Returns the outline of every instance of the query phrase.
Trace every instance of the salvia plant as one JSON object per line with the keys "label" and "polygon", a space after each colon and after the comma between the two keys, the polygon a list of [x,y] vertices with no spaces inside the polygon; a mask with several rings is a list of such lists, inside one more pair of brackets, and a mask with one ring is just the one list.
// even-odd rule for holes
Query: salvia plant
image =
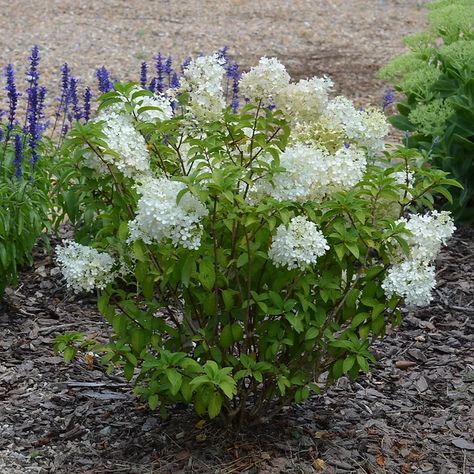
{"label": "salvia plant", "polygon": [[380,76],[392,82],[405,99],[397,104],[398,114],[390,118],[391,123],[400,129],[410,132],[406,146],[423,150],[427,157],[434,165],[446,171],[463,185],[463,189],[452,188],[454,203],[450,207],[456,220],[466,223],[474,222],[474,18],[474,0],[442,0],[428,4],[430,25],[427,30],[404,39],[411,51],[394,59],[380,71]]}
{"label": "salvia plant", "polygon": [[[166,58],[157,57],[155,78],[146,77],[152,69],[142,66],[140,84],[114,84],[114,89],[102,95],[97,117],[86,124],[76,124],[65,143],[63,168],[64,208],[76,228],[76,239],[57,248],[57,258],[68,286],[76,292],[99,290],[98,307],[114,330],[110,343],[94,348],[111,370],[119,366],[153,410],[177,403],[193,404],[199,416],[218,417],[228,424],[249,425],[269,418],[288,402],[301,402],[344,374],[354,377],[369,370],[371,342],[400,321],[399,304],[428,305],[435,282],[434,262],[438,251],[455,230],[448,212],[424,212],[438,192],[449,197],[443,186],[457,184],[442,171],[422,167],[423,157],[413,150],[398,149],[391,155],[382,150],[387,127],[383,112],[374,108],[356,109],[349,99],[329,96],[332,83],[327,77],[292,82],[284,66],[275,59],[262,58],[258,65],[242,75],[223,52],[186,61],[173,83]],[[82,337],[63,335],[56,346],[71,359]]]}
{"label": "salvia plant", "polygon": [[[49,211],[51,204],[49,192],[50,188],[50,176],[48,162],[40,159],[42,153],[50,153],[50,143],[41,139],[45,127],[44,116],[44,104],[46,89],[39,84],[39,49],[34,47],[31,53],[26,79],[26,93],[19,93],[14,67],[10,64],[5,68],[7,113],[2,117],[4,122],[0,123],[0,299],[7,286],[16,282],[19,267],[31,263],[33,246],[49,226]],[[23,121],[19,113],[20,108],[24,110]]]}
{"label": "salvia plant", "polygon": [[[49,98],[47,89],[40,82],[40,49],[35,45],[31,51],[25,79],[19,77],[12,64],[7,65],[3,72],[5,82],[3,100],[7,110],[0,112],[0,298],[3,294],[5,287],[16,282],[19,267],[31,263],[33,246],[41,236],[47,244],[47,232],[63,218],[57,215],[58,204],[56,168],[61,167],[59,152],[64,138],[75,122],[87,123],[91,118],[94,97],[113,88],[113,81],[107,69],[102,66],[97,71],[97,88],[86,86],[75,77],[67,63],[61,67],[59,81],[59,95],[51,93]],[[163,80],[169,86],[176,87],[177,76],[168,57],[163,63]],[[143,63],[140,77],[145,87],[150,88],[146,78],[147,64]]]}

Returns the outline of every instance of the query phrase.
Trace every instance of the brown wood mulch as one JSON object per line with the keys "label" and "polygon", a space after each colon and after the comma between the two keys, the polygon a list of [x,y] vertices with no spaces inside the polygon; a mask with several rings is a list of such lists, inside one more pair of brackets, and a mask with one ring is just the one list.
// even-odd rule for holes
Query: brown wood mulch
{"label": "brown wood mulch", "polygon": [[245,473],[399,473],[468,474],[474,472],[474,229],[459,230],[438,260],[438,284],[435,300],[429,307],[406,312],[403,326],[373,346],[378,359],[371,374],[352,382],[343,377],[326,395],[289,408],[269,424],[251,432],[231,433],[214,423],[200,423],[190,408],[176,407],[171,410],[171,419],[163,420],[132,395],[128,383],[118,374],[108,377],[96,362],[92,368],[82,358],[67,365],[52,350],[53,338],[64,331],[79,330],[99,340],[109,332],[91,298],[83,299],[68,294],[50,256],[40,253],[34,268],[23,274],[19,288],[9,292],[0,320],[0,470],[4,474],[29,473]]}

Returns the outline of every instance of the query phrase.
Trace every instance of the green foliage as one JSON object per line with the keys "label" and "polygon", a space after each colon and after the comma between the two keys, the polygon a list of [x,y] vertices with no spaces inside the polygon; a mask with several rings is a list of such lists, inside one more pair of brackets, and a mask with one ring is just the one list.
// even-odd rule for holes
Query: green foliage
{"label": "green foliage", "polygon": [[[199,250],[190,249],[167,242],[128,241],[128,222],[135,218],[139,197],[132,181],[110,164],[103,175],[81,165],[91,151],[104,162],[105,153],[110,153],[99,123],[77,125],[70,135],[64,151],[61,204],[76,227],[78,241],[109,251],[126,270],[99,295],[98,307],[115,332],[110,344],[98,348],[104,364],[122,368],[127,379],[134,381],[136,393],[145,398],[152,410],[179,402],[194,404],[197,414],[239,424],[252,424],[271,416],[286,403],[303,401],[326,386],[319,380],[322,373],[328,373],[328,384],[345,374],[351,377],[368,371],[374,358],[369,350],[372,340],[385,334],[387,326],[400,323],[399,298],[387,299],[380,285],[394,256],[407,250],[405,227],[395,221],[407,211],[422,206],[432,207],[434,194],[449,195],[444,186],[452,183],[442,171],[420,167],[420,154],[400,148],[394,155],[382,157],[383,164],[370,163],[365,178],[350,191],[336,193],[329,199],[317,202],[277,201],[270,196],[253,203],[247,198],[250,187],[265,173],[275,177],[280,170],[278,157],[287,144],[290,128],[280,113],[249,104],[236,114],[227,109],[220,120],[193,127],[181,116],[153,123],[136,122],[150,149],[153,172],[187,184],[176,197],[178,203],[187,192],[199,199],[210,212],[202,222],[204,230]],[[331,249],[307,270],[277,268],[267,254],[277,227],[302,214],[320,227]],[[116,85],[117,91],[102,96],[102,107],[131,95],[133,85]],[[398,183],[393,174],[409,169],[414,175],[413,183]],[[193,173],[183,173],[185,149],[196,163]],[[60,340],[59,350],[74,347],[75,339]],[[133,103],[124,106],[134,111]]]}
{"label": "green foliage", "polygon": [[380,77],[390,81],[405,95],[405,99],[398,104],[398,114],[390,118],[392,124],[402,130],[412,132],[406,145],[425,151],[429,160],[436,166],[442,168],[463,185],[463,189],[451,188],[454,198],[453,204],[446,206],[453,211],[455,219],[462,223],[474,223],[474,163],[473,159],[474,141],[474,0],[451,0],[428,3],[430,26],[426,31],[407,38],[406,42],[411,51],[394,59],[379,72]]}
{"label": "green foliage", "polygon": [[[32,170],[30,165],[28,153],[25,153],[20,173],[14,163],[15,156],[14,147],[11,141],[3,141],[0,148],[0,299],[6,287],[16,283],[19,267],[32,264],[32,251],[35,244],[41,236],[47,242],[45,231],[49,228],[49,212],[52,207],[50,196],[50,164],[46,160],[40,160]],[[51,146],[45,139],[40,145],[40,153],[47,153]],[[22,136],[25,142],[27,137]]]}

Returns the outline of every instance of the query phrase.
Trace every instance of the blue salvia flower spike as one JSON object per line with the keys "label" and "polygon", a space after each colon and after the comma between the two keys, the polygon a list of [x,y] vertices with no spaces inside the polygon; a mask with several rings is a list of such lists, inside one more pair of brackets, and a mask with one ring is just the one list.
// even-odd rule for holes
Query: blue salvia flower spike
{"label": "blue salvia flower spike", "polygon": [[164,92],[164,67],[163,58],[160,52],[159,52],[156,58],[156,71],[157,75],[156,80],[156,88],[155,92],[160,93]]}
{"label": "blue salvia flower spike", "polygon": [[23,142],[22,138],[20,134],[15,134],[14,139],[14,160],[13,162],[15,170],[15,176],[19,178],[22,176],[23,147]]}
{"label": "blue salvia flower spike", "polygon": [[77,90],[78,81],[75,77],[70,77],[69,92],[70,102],[72,106],[72,118],[79,121],[82,117],[82,113],[81,108],[79,104],[79,100]]}
{"label": "blue salvia flower spike", "polygon": [[168,87],[171,87],[171,80],[173,71],[172,64],[172,57],[170,56],[168,56],[164,64],[164,73],[167,77],[168,81],[167,82]]}
{"label": "blue salvia flower spike", "polygon": [[41,138],[41,127],[39,122],[41,111],[41,105],[45,100],[41,98],[42,92],[38,86],[39,82],[39,59],[39,49],[37,45],[33,46],[30,58],[30,66],[27,72],[27,79],[29,86],[27,89],[28,100],[27,104],[26,121],[26,130],[28,134],[28,142],[31,152],[31,165],[34,166],[39,158],[38,151],[37,151],[39,142]]}
{"label": "blue salvia flower spike", "polygon": [[156,92],[157,88],[157,84],[156,86],[157,81],[156,78],[153,78],[150,83],[149,88],[150,91],[152,92]]}
{"label": "blue salvia flower spike", "polygon": [[147,85],[147,76],[148,66],[146,62],[142,62],[141,64],[140,73],[140,83],[141,87],[145,89]]}
{"label": "blue salvia flower spike", "polygon": [[189,66],[193,58],[189,57],[185,59],[181,66],[181,72],[183,73],[185,69]]}
{"label": "blue salvia flower spike", "polygon": [[172,75],[170,83],[170,88],[174,89],[179,87],[180,85],[179,77],[178,76],[176,72],[175,71]]}
{"label": "blue salvia flower spike", "polygon": [[83,97],[84,102],[83,111],[84,111],[83,116],[85,122],[87,122],[90,120],[91,110],[91,105],[92,93],[89,87],[86,87]]}
{"label": "blue salvia flower spike", "polygon": [[20,93],[17,91],[15,79],[15,74],[13,66],[10,64],[8,64],[5,71],[7,82],[6,90],[9,103],[9,107],[6,142],[9,136],[15,125],[16,119],[16,113],[18,102],[18,98],[20,97]]}
{"label": "blue salvia flower spike", "polygon": [[103,65],[101,68],[97,69],[96,74],[98,81],[99,92],[104,93],[111,91],[113,88],[113,84],[110,78],[109,72],[107,70]]}
{"label": "blue salvia flower spike", "polygon": [[384,111],[391,105],[395,102],[394,94],[393,93],[393,89],[389,88],[385,91],[385,93],[383,99],[383,109]]}

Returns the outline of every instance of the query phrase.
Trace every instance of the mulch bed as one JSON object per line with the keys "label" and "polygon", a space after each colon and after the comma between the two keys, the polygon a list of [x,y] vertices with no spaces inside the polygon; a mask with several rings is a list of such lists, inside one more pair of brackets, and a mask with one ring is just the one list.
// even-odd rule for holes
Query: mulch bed
{"label": "mulch bed", "polygon": [[372,373],[353,382],[343,378],[325,395],[287,409],[270,423],[250,432],[230,433],[217,424],[200,422],[189,407],[174,407],[168,420],[163,420],[133,396],[128,383],[118,374],[110,376],[96,363],[81,359],[67,364],[51,350],[54,336],[74,329],[100,340],[107,337],[108,328],[96,310],[93,299],[81,299],[68,294],[50,256],[38,251],[35,267],[23,274],[20,286],[7,294],[7,303],[0,312],[0,470],[4,474],[29,473],[244,473],[403,473],[466,474],[474,472],[474,228],[459,231],[439,258],[436,297],[430,307],[406,312],[403,325],[373,347],[379,361]]}

